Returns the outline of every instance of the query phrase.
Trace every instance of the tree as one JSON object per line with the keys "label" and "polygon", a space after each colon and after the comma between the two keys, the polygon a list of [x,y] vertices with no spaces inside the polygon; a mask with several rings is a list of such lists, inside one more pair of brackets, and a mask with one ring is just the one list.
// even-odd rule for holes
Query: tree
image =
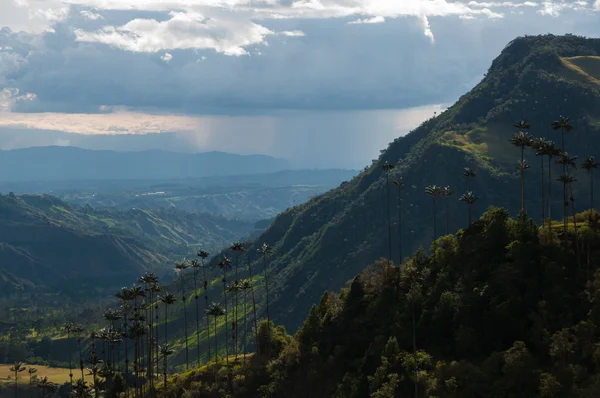
{"label": "tree", "polygon": [[556,148],[555,144],[551,141],[547,141],[545,145],[542,148],[544,155],[548,157],[548,210],[547,214],[548,218],[548,230],[552,229],[551,228],[552,220],[552,181],[553,183],[552,174],[552,159],[557,156],[559,156],[561,152],[559,148]]}
{"label": "tree", "polygon": [[548,141],[543,138],[536,138],[532,140],[531,147],[535,150],[536,156],[539,156],[541,160],[541,196],[541,218],[543,224],[546,218],[545,215],[545,175],[544,164],[545,148],[548,144]]}
{"label": "tree", "polygon": [[445,198],[445,232],[447,236],[450,232],[449,231],[449,199],[453,192],[450,188],[451,187],[447,186],[441,189],[441,193]]}
{"label": "tree", "polygon": [[[208,282],[206,274],[206,267],[205,260],[210,256],[209,252],[203,250],[199,250],[197,255],[201,260],[201,266],[203,274],[203,284],[205,304],[205,309],[208,309],[209,304],[208,293]],[[210,330],[209,319],[207,315],[206,317],[207,343],[207,357],[209,361],[211,357],[210,338]]]}
{"label": "tree", "polygon": [[595,162],[595,156],[590,156],[585,158],[583,162],[581,167],[588,173],[590,182],[590,214],[589,218],[591,223],[594,207],[594,177],[593,175],[594,169],[598,169],[599,163]]}
{"label": "tree", "polygon": [[468,223],[469,227],[471,226],[472,222],[472,207],[477,200],[480,198],[473,194],[473,192],[469,191],[468,193],[462,194],[458,201],[460,201],[467,204],[468,206]]}
{"label": "tree", "polygon": [[92,398],[91,388],[88,385],[83,379],[78,379],[74,388],[72,392],[71,391],[71,396],[74,398]]}
{"label": "tree", "polygon": [[[256,302],[254,287],[253,283],[251,286],[251,292],[253,308],[254,331],[255,343],[255,347],[257,354],[260,353],[260,348],[258,342],[258,320]],[[249,275],[249,279],[251,282],[253,277],[252,268],[251,262],[248,255],[246,258],[248,271]]]}
{"label": "tree", "polygon": [[[134,298],[134,293],[129,289],[124,287],[114,295],[122,301],[123,321],[124,321],[123,330],[124,347],[125,355],[125,384],[127,385],[129,377],[129,370],[128,363],[129,365],[128,352],[127,336],[128,322],[128,313],[129,307],[128,302]],[[126,387],[126,393],[128,397],[127,389]]]}
{"label": "tree", "polygon": [[186,368],[186,370],[189,369],[189,359],[188,336],[188,330],[187,317],[186,302],[183,272],[190,267],[185,260],[176,264],[175,270],[179,277],[181,284],[181,291],[183,307],[184,321],[185,343]]}
{"label": "tree", "polygon": [[19,397],[18,396],[18,374],[26,370],[26,367],[20,362],[15,362],[9,369],[10,371],[14,373],[15,379],[15,398]]}
{"label": "tree", "polygon": [[390,183],[389,185],[391,171],[394,169],[394,166],[386,161],[381,167],[385,174],[386,178],[386,185],[387,207],[388,229],[388,247],[389,251],[388,262],[388,266],[391,266],[392,260],[392,248],[391,225],[391,212],[390,189]]}
{"label": "tree", "polygon": [[562,182],[564,189],[563,218],[563,232],[566,240],[566,236],[568,228],[568,212],[569,200],[567,194],[568,190],[569,170],[570,167],[576,168],[576,161],[577,157],[572,157],[566,152],[561,152],[557,161],[557,163],[563,166],[563,174],[557,178],[557,181]]}
{"label": "tree", "polygon": [[229,344],[228,337],[228,316],[227,311],[228,313],[227,294],[227,269],[231,267],[232,261],[228,257],[224,256],[217,265],[223,272],[223,276],[222,280],[223,286],[223,294],[225,310],[225,341],[226,355],[227,366],[228,368],[229,347],[228,349]]}
{"label": "tree", "polygon": [[[115,331],[115,322],[116,321],[122,318],[121,312],[115,309],[109,309],[104,312],[104,318],[108,323],[109,328],[109,332]],[[115,344],[113,339],[108,339],[110,344],[109,354],[108,361],[108,365],[112,367],[114,358],[114,346]],[[107,333],[107,337],[109,337]]]}
{"label": "tree", "polygon": [[403,179],[404,178],[400,177],[393,180],[393,184],[396,185],[398,194],[398,242],[399,262],[399,266],[403,263],[402,246],[402,197]]}
{"label": "tree", "polygon": [[162,287],[157,283],[153,283],[150,288],[151,291],[154,297],[155,294],[157,299],[154,302],[154,322],[156,326],[155,331],[154,341],[154,345],[156,361],[156,368],[157,378],[159,378],[158,374],[160,373],[160,365],[159,342],[159,329],[158,325],[159,321],[159,307],[160,297],[157,295],[162,291]]}
{"label": "tree", "polygon": [[[71,335],[73,332],[74,327],[75,327],[73,323],[69,322],[62,327],[64,331],[67,335],[67,343],[69,342]],[[69,371],[71,389],[73,387],[72,356],[72,352],[70,348],[68,353],[69,357]]]}
{"label": "tree", "polygon": [[[555,131],[560,130],[561,134],[561,152],[566,154],[565,140],[564,138],[565,132],[570,132],[573,130],[573,126],[570,123],[570,118],[561,115],[558,120],[552,122],[551,126]],[[565,240],[566,238],[567,223],[566,219],[568,218],[567,212],[568,213],[567,186],[563,182],[563,208],[564,226]],[[568,167],[566,163],[563,163],[563,174],[568,174]]]}
{"label": "tree", "polygon": [[168,327],[167,329],[168,321],[168,307],[176,302],[176,300],[175,296],[171,293],[166,292],[168,293],[166,293],[159,297],[160,301],[164,304],[165,308],[164,322],[165,324],[165,334],[164,339],[165,343],[168,343]]}
{"label": "tree", "polygon": [[213,302],[206,311],[207,316],[212,316],[214,320],[214,327],[215,349],[215,356],[214,354],[215,364],[214,368],[215,376],[215,383],[219,382],[218,381],[218,368],[217,355],[218,351],[217,328],[217,318],[226,314],[226,310],[219,304]]}
{"label": "tree", "polygon": [[[267,266],[267,260],[268,256],[272,255],[273,250],[271,246],[266,243],[262,243],[264,244],[258,249],[258,253],[262,256],[263,260],[263,267],[265,283],[266,300],[267,320],[268,324],[270,325],[271,320],[270,316],[269,301],[269,284]],[[268,342],[269,342],[268,347],[268,352],[267,354],[270,359],[270,328],[269,326]]]}
{"label": "tree", "polygon": [[82,352],[81,341],[81,334],[85,329],[82,325],[77,325],[73,327],[72,331],[77,337],[76,342],[77,340],[79,355],[79,360],[81,375],[81,379],[84,380],[84,364]]}
{"label": "tree", "polygon": [[513,146],[521,148],[521,159],[519,163],[520,172],[521,180],[521,217],[525,217],[526,213],[525,206],[525,179],[524,172],[526,168],[528,168],[527,164],[524,158],[524,153],[525,147],[531,146],[532,141],[528,133],[524,131],[532,127],[526,121],[522,120],[515,123],[513,126],[519,129],[519,132],[515,133],[511,139],[510,142]]}
{"label": "tree", "polygon": [[[243,291],[243,304],[244,320],[243,343],[243,362],[245,367],[246,362],[247,348],[247,331],[248,327],[247,322],[247,309],[248,295],[248,291],[252,289],[252,284],[250,279],[245,279],[241,281],[239,288]],[[259,342],[255,342],[257,347]]]}
{"label": "tree", "polygon": [[32,367],[28,367],[27,370],[27,371],[29,375],[30,381],[29,379],[29,383],[30,387],[32,384],[33,386],[34,374],[37,373],[37,369]]}
{"label": "tree", "polygon": [[438,197],[442,195],[442,188],[435,185],[431,185],[426,187],[425,192],[432,197],[433,211],[433,237],[434,243],[437,239],[437,201]]}
{"label": "tree", "polygon": [[468,167],[465,167],[463,171],[463,175],[466,177],[467,185],[467,191],[471,191],[471,179],[475,178],[477,175],[476,171]]}
{"label": "tree", "polygon": [[197,359],[197,366],[200,366],[200,337],[199,314],[199,305],[198,301],[199,297],[197,283],[198,271],[202,266],[201,262],[195,259],[190,261],[189,265],[193,270],[194,289],[195,309],[196,325]]}
{"label": "tree", "polygon": [[139,282],[144,284],[144,290],[149,296],[149,303],[146,307],[146,315],[148,330],[147,337],[147,377],[150,382],[150,385],[153,386],[153,378],[154,374],[153,369],[153,352],[154,342],[153,321],[154,297],[154,291],[151,286],[157,284],[158,278],[155,274],[147,272],[139,278]]}
{"label": "tree", "polygon": [[[232,324],[232,330],[234,334],[235,338],[234,351],[237,360],[238,352],[238,336],[239,334],[237,329],[238,321],[238,295],[239,289],[235,289],[234,315],[234,321]],[[238,273],[239,263],[239,258],[246,250],[243,243],[238,241],[234,243],[230,248],[235,254],[235,283],[236,287],[239,283]]]}
{"label": "tree", "polygon": [[168,357],[173,354],[173,350],[168,343],[165,343],[160,345],[159,349],[159,353],[160,355],[163,359],[163,376],[164,380],[163,393],[165,398],[167,397],[167,388],[168,382],[167,378],[168,364]]}
{"label": "tree", "polygon": [[52,391],[56,389],[57,385],[54,383],[49,382],[47,377],[45,376],[38,382],[37,386],[41,389],[42,393],[42,398],[46,397],[48,391]]}
{"label": "tree", "polygon": [[[233,319],[231,323],[232,334],[231,341],[232,345],[237,346],[237,321],[236,323],[237,306],[234,299],[233,308],[234,314]],[[240,290],[240,286],[237,280],[233,281],[227,288],[228,293],[232,294],[234,297],[237,296]],[[238,348],[234,347],[234,352],[237,360],[237,349]]]}

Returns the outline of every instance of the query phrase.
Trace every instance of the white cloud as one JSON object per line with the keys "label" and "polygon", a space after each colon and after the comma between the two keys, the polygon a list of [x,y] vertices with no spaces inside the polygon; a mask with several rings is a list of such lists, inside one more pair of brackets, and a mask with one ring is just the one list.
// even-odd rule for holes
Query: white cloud
{"label": "white cloud", "polygon": [[305,35],[306,34],[302,31],[298,30],[293,30],[295,31],[283,31],[279,33],[279,34],[290,37],[304,37]]}
{"label": "white cloud", "polygon": [[594,4],[594,8],[598,10],[600,10],[600,0],[596,0]]}
{"label": "white cloud", "polygon": [[161,60],[166,63],[168,63],[172,60],[173,56],[169,53],[165,53],[162,57],[161,55]]}
{"label": "white cloud", "polygon": [[89,10],[82,10],[80,13],[81,15],[90,20],[97,20],[104,19],[102,15]]}
{"label": "white cloud", "polygon": [[165,21],[159,21],[152,19],[135,19],[120,27],[107,26],[96,32],[89,32],[81,30],[75,30],[77,40],[83,42],[98,42],[134,52],[155,52],[163,50],[184,49],[212,49],[220,53],[238,56],[247,54],[245,46],[261,43],[267,35],[275,33],[265,27],[250,21],[209,18],[194,12],[170,12],[170,19]]}
{"label": "white cloud", "polygon": [[424,30],[424,35],[430,39],[431,43],[435,43],[435,39],[428,19],[426,15],[421,17],[421,22],[423,26]]}
{"label": "white cloud", "polygon": [[381,23],[385,22],[385,18],[380,16],[376,16],[376,17],[362,19],[358,19],[353,21],[348,22],[348,24],[374,24]]}

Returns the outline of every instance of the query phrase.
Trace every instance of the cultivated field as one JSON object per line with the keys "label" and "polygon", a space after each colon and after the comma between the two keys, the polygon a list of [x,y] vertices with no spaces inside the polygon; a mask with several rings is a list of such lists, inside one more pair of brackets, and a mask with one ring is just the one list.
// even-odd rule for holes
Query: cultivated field
{"label": "cultivated field", "polygon": [[[40,379],[46,376],[50,382],[61,384],[69,381],[69,369],[61,368],[50,368],[45,366],[35,365],[30,365],[32,367],[37,369],[36,376]],[[10,381],[14,381],[14,373],[9,370],[12,365],[0,364],[0,382]],[[26,370],[18,374],[19,383],[29,383],[29,374]],[[78,369],[73,371],[74,379],[76,379],[78,374],[80,378],[80,372]],[[24,364],[29,369],[29,365]]]}

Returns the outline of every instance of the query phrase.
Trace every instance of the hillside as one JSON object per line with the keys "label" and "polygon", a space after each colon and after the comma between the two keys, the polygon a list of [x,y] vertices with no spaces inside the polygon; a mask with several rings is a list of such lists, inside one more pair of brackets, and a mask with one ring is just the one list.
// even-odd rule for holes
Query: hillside
{"label": "hillside", "polygon": [[217,152],[211,152],[192,154],[152,150],[133,152],[122,152],[103,150],[91,150],[72,147],[48,146],[9,150],[0,150],[0,181],[44,181],[94,179],[111,179],[115,180],[132,179],[160,179],[234,175],[243,173],[248,174],[269,173],[289,169],[287,161],[263,155],[240,155]]}
{"label": "hillside", "polygon": [[[388,255],[385,176],[380,166],[386,161],[396,166],[390,178],[403,177],[401,243],[405,257],[421,246],[428,247],[434,236],[432,198],[425,194],[426,185],[449,185],[455,195],[446,201],[440,198],[437,211],[438,237],[448,231],[455,231],[467,224],[467,206],[457,200],[467,187],[462,168],[471,167],[479,174],[472,182],[472,190],[481,198],[473,207],[475,217],[492,204],[507,208],[512,215],[519,211],[520,186],[516,165],[521,151],[511,146],[508,139],[517,131],[512,126],[516,119],[526,118],[532,125],[531,136],[544,136],[560,144],[560,134],[551,130],[550,125],[562,113],[570,117],[575,128],[566,138],[566,149],[571,155],[590,156],[600,147],[600,88],[590,79],[596,72],[596,58],[600,52],[600,40],[568,36],[559,37],[549,35],[519,38],[510,43],[494,61],[482,82],[441,115],[426,122],[406,136],[395,140],[382,154],[378,160],[349,182],[279,215],[267,231],[259,237],[248,251],[253,254],[264,241],[275,247],[269,262],[272,276],[271,313],[274,319],[292,331],[296,330],[311,307],[325,291],[336,290],[361,271],[365,265]],[[529,149],[526,156],[531,168],[526,171],[526,206],[529,215],[540,221],[540,160]],[[397,190],[392,185],[392,258],[398,263]],[[587,177],[580,171],[577,177],[581,182],[574,185],[575,197],[581,197],[580,208],[588,205],[579,193],[588,186]],[[553,216],[562,215],[561,197],[555,193],[552,203]],[[565,66],[565,60],[579,66],[581,72]],[[553,176],[559,175],[559,167],[554,165]],[[563,187],[555,182],[554,193]]]}
{"label": "hillside", "polygon": [[172,260],[200,246],[212,249],[218,249],[252,231],[255,226],[251,223],[207,214],[186,212],[174,209],[142,210],[135,209],[126,211],[94,209],[70,204],[48,195],[0,196],[0,281],[2,294],[37,289],[70,293],[75,296],[91,288],[91,293],[111,292],[123,283],[127,284],[149,269],[159,273],[170,272]]}
{"label": "hillside", "polygon": [[261,352],[246,361],[230,358],[232,383],[228,389],[225,360],[219,361],[217,384],[213,375],[214,364],[170,378],[168,398],[186,394],[204,397],[230,396],[236,398],[324,398],[393,397],[546,398],[551,397],[592,398],[600,395],[600,366],[598,359],[599,290],[600,272],[597,267],[600,254],[597,212],[591,223],[586,222],[588,213],[580,217],[590,270],[578,266],[575,255],[544,229],[540,229],[531,219],[510,219],[506,210],[493,207],[469,228],[437,240],[435,254],[429,255],[420,250],[399,269],[378,261],[353,278],[339,293],[326,292],[310,311],[299,331],[291,338],[280,326],[271,330],[271,362],[266,357],[267,327],[260,328]]}

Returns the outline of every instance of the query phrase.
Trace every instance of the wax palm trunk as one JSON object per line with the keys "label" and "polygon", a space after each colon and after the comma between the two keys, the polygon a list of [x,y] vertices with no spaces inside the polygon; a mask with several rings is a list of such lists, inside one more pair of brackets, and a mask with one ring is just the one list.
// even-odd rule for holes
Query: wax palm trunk
{"label": "wax palm trunk", "polygon": [[[207,362],[210,361],[211,356],[210,335],[210,324],[209,317],[207,314],[206,319],[207,341]],[[204,291],[205,305],[207,310],[209,308],[208,289],[207,291],[208,284],[206,276],[206,271],[203,262],[203,283]]]}

